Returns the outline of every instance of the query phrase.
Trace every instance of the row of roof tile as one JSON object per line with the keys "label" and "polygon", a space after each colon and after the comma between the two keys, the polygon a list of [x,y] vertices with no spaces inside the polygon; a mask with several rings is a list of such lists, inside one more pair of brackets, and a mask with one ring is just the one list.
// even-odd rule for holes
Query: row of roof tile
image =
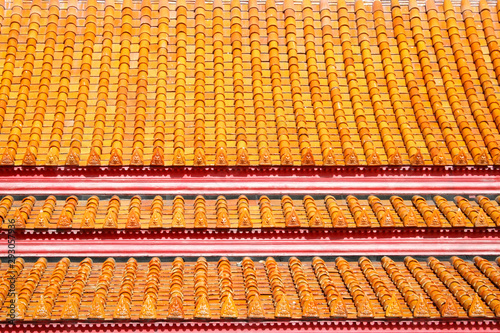
{"label": "row of roof tile", "polygon": [[[396,258],[383,257],[380,262],[362,256],[355,262],[338,257],[334,260],[326,259],[268,258],[259,262],[247,257],[238,262],[224,257],[217,261],[201,257],[194,261],[177,258],[170,263],[156,257],[148,261],[131,258],[126,262],[110,258],[98,264],[87,258],[78,263],[65,258],[55,263],[44,258],[25,260],[19,258],[9,267],[2,265],[3,278],[0,282],[0,321],[13,319],[21,321],[68,320],[164,320],[275,319],[292,318],[296,319],[361,318],[472,318],[500,316],[500,270],[497,264],[476,256],[472,262],[456,257],[440,260],[431,256],[425,261],[410,257]],[[15,281],[15,291],[9,293],[10,281]]]}
{"label": "row of roof tile", "polygon": [[323,197],[306,195],[302,198],[295,196],[291,197],[287,195],[277,198],[265,196],[244,196],[235,197],[213,196],[177,196],[167,199],[161,196],[105,197],[93,196],[79,199],[77,196],[57,197],[52,196],[37,198],[30,196],[16,200],[11,196],[5,196],[0,201],[0,217],[3,222],[2,228],[33,229],[37,230],[50,229],[150,229],[158,228],[187,229],[272,228],[354,228],[434,227],[438,228],[461,227],[493,228],[500,226],[500,196],[495,199],[480,195],[470,200],[462,196],[455,196],[451,201],[439,195],[430,200],[422,196],[380,198],[372,195],[367,197],[349,195],[336,198],[330,195]]}

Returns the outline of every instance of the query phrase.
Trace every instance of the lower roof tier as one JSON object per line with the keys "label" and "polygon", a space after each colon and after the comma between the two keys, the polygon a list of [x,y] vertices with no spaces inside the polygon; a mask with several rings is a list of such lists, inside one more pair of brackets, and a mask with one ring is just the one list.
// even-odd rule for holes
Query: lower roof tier
{"label": "lower roof tier", "polygon": [[272,321],[281,319],[302,320],[362,319],[375,321],[393,318],[439,320],[449,318],[483,320],[500,316],[500,260],[493,257],[393,257],[386,257],[285,257],[251,258],[247,257],[169,258],[148,257],[128,258],[49,258],[18,258],[9,266],[5,258],[0,266],[2,277],[0,288],[0,322],[16,321],[21,322],[44,321],[132,321],[143,320],[164,321],[223,320],[236,321],[257,319]]}
{"label": "lower roof tier", "polygon": [[408,228],[497,228],[500,224],[500,197],[479,195],[475,196],[446,195],[442,196],[418,195],[387,196],[347,195],[328,196],[312,195],[301,196],[291,194],[282,196],[274,195],[236,195],[216,196],[171,195],[155,196],[147,195],[93,196],[83,195],[61,196],[5,196],[0,201],[0,217],[3,221],[2,228],[31,229],[42,231],[49,229],[67,230],[122,229],[251,229],[325,228],[327,229]]}

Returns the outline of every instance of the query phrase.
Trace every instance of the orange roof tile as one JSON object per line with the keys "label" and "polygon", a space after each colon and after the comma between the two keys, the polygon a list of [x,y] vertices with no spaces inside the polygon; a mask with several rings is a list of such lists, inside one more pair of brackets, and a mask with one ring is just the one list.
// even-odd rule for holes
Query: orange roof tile
{"label": "orange roof tile", "polygon": [[[282,318],[304,319],[355,318],[438,318],[451,317],[465,319],[474,317],[492,318],[500,312],[498,293],[498,266],[490,260],[475,256],[474,263],[457,257],[420,259],[395,257],[378,259],[358,258],[304,258],[268,258],[264,261],[247,257],[242,260],[223,257],[219,260],[200,258],[186,258],[164,259],[156,258],[121,258],[70,260],[65,258],[57,262],[44,259],[19,259],[9,268],[4,262],[0,267],[3,276],[16,275],[20,289],[17,298],[15,316],[18,321],[57,320],[162,320],[223,319],[236,320],[257,318],[271,320]],[[12,297],[3,286],[0,290],[0,322],[7,319],[8,303]]]}
{"label": "orange roof tile", "polygon": [[0,217],[3,221],[2,228],[7,229],[12,220],[18,229],[33,229],[41,231],[48,229],[146,229],[162,228],[185,229],[313,228],[337,229],[348,228],[494,228],[500,226],[499,200],[485,196],[477,196],[475,200],[459,196],[451,197],[431,196],[352,196],[342,197],[308,195],[303,197],[286,195],[282,197],[252,196],[179,196],[114,196],[110,198],[95,196],[82,196],[56,197],[51,195],[47,197],[34,196],[20,197],[5,196],[0,201]]}
{"label": "orange roof tile", "polygon": [[0,138],[5,144],[1,159],[2,165],[178,165],[182,166],[227,165],[488,165],[500,163],[500,104],[496,95],[500,76],[496,18],[486,2],[470,4],[466,1],[459,7],[447,1],[442,5],[428,1],[425,10],[412,1],[406,6],[393,1],[390,7],[377,1],[370,8],[361,3],[293,3],[222,1],[213,4],[180,1],[176,3],[128,0],[124,3],[116,1],[76,3],[35,2],[28,8],[21,2],[8,3],[0,16],[2,67],[0,87]]}

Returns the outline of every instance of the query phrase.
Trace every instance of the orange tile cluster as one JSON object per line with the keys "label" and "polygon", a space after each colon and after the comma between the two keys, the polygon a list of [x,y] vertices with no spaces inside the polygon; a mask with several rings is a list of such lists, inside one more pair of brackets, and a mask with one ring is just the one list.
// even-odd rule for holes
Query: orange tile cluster
{"label": "orange tile cluster", "polygon": [[418,211],[424,218],[427,223],[429,227],[440,227],[442,224],[441,218],[439,214],[439,211],[436,207],[433,211],[431,208],[423,197],[419,196],[415,196],[411,199],[414,205]]}
{"label": "orange tile cluster", "polygon": [[157,319],[157,310],[158,296],[160,285],[160,281],[161,263],[160,259],[155,257],[149,262],[145,288],[144,289],[144,293],[143,302],[140,314],[140,319]]}
{"label": "orange tile cluster", "polygon": [[70,150],[66,158],[66,165],[79,165],[86,118],[88,109],[92,67],[92,60],[97,30],[97,7],[95,2],[89,1],[87,5],[86,12],[84,36],[81,60],[80,73],[80,80],[75,111],[73,130],[71,134]]}
{"label": "orange tile cluster", "polygon": [[461,212],[462,212],[472,221],[475,226],[486,226],[486,214],[483,207],[478,210],[473,207],[467,199],[461,196],[455,196],[454,200]]}
{"label": "orange tile cluster", "polygon": [[266,259],[265,264],[267,276],[270,284],[273,298],[275,310],[274,314],[276,318],[291,318],[291,311],[289,302],[286,296],[286,291],[280,271],[277,263],[274,258],[270,257]]}
{"label": "orange tile cluster", "polygon": [[271,203],[270,199],[266,196],[261,196],[259,200],[260,218],[261,216],[262,226],[264,227],[268,227],[270,228],[275,227],[275,220],[273,215]]}
{"label": "orange tile cluster", "polygon": [[79,265],[77,273],[73,282],[70,288],[69,295],[68,299],[64,305],[62,310],[61,319],[73,320],[78,319],[79,310],[84,289],[86,285],[91,271],[92,265],[92,260],[89,258],[85,258]]}
{"label": "orange tile cluster", "polygon": [[223,196],[219,196],[217,199],[216,203],[217,221],[216,228],[223,228],[225,229],[230,228],[230,222],[228,212],[228,207],[226,198]]}
{"label": "orange tile cluster", "polygon": [[299,259],[293,257],[289,259],[289,266],[293,279],[295,285],[297,289],[302,310],[302,316],[305,318],[318,318],[319,316],[317,305],[314,299],[313,294],[308,283],[303,269],[302,264]]}
{"label": "orange tile cluster", "polygon": [[413,227],[417,226],[417,218],[413,207],[407,207],[405,204],[404,200],[400,197],[396,196],[391,196],[390,201],[394,208],[397,214],[401,219],[404,225],[408,227]]}
{"label": "orange tile cluster", "polygon": [[[27,281],[23,286],[17,295],[17,299],[15,313],[15,318],[18,319],[24,319],[24,318],[32,297],[39,284],[42,277],[47,267],[47,260],[44,258],[40,258],[33,266],[28,275]],[[19,273],[18,276],[19,279]]]}
{"label": "orange tile cluster", "polygon": [[136,282],[138,262],[134,258],[130,258],[127,262],[124,270],[118,296],[118,302],[114,311],[113,316],[114,319],[131,319],[131,311],[132,299],[134,288]]}
{"label": "orange tile cluster", "polygon": [[207,223],[206,212],[205,201],[204,197],[200,196],[197,196],[195,200],[194,206],[195,210],[194,224],[195,228],[207,228],[208,224]]}
{"label": "orange tile cluster", "polygon": [[222,257],[217,264],[218,274],[219,295],[221,308],[220,315],[221,318],[234,319],[238,317],[238,310],[235,303],[234,298],[234,293],[231,268],[231,263],[227,258]]}
{"label": "orange tile cluster", "polygon": [[50,196],[48,197],[47,197],[36,219],[35,226],[37,228],[48,228],[48,224],[50,219],[52,215],[56,204],[56,200],[57,200],[55,196]]}
{"label": "orange tile cluster", "polygon": [[[352,46],[352,42],[349,21],[349,12],[345,2],[342,1],[337,4],[337,10],[339,31],[338,32],[342,48],[342,55],[345,68],[344,67],[345,75],[347,80],[349,95],[351,102],[355,123],[363,147],[363,151],[366,157],[366,163],[369,165],[380,165],[381,163],[378,153],[376,152],[364,107],[363,106],[361,93],[355,68],[355,60]],[[328,4],[323,3],[322,10],[327,15],[331,15],[330,8]]]}
{"label": "orange tile cluster", "polygon": [[243,195],[238,198],[237,204],[238,216],[238,228],[252,228],[253,224],[250,215],[248,198]]}
{"label": "orange tile cluster", "polygon": [[139,228],[140,228],[140,223],[141,197],[139,196],[135,196],[131,198],[130,202],[128,215],[127,219],[126,228],[132,229]]}
{"label": "orange tile cluster", "polygon": [[440,312],[442,317],[458,317],[458,310],[456,302],[455,303],[451,295],[451,294],[446,295],[438,288],[438,284],[433,281],[426,273],[423,267],[417,260],[410,257],[406,257],[404,261],[406,266],[418,283],[422,286],[425,291],[431,298],[434,303],[438,308]]}
{"label": "orange tile cluster", "polygon": [[161,228],[163,224],[163,200],[160,196],[156,196],[153,200],[151,206],[151,210],[149,227],[152,228]]}
{"label": "orange tile cluster", "polygon": [[197,260],[195,267],[194,280],[195,285],[194,288],[194,295],[195,305],[194,318],[205,319],[211,318],[211,314],[210,307],[208,299],[208,264],[205,258],[202,257]]}
{"label": "orange tile cluster", "polygon": [[[215,126],[215,165],[222,166],[228,165],[227,146],[227,124],[225,88],[224,59],[223,53],[224,41],[224,10],[222,0],[214,1],[213,7],[212,28],[212,36],[214,79],[214,104]],[[235,112],[235,117],[239,116]],[[234,129],[238,132],[238,127]],[[234,70],[234,62],[233,64],[233,72]]]}
{"label": "orange tile cluster", "polygon": [[87,201],[87,202],[84,215],[82,219],[82,228],[87,228],[89,229],[94,228],[95,224],[95,220],[97,215],[97,211],[99,202],[99,198],[95,196],[91,196]]}
{"label": "orange tile cluster", "polygon": [[265,318],[264,309],[260,300],[261,296],[259,290],[256,272],[254,262],[249,257],[245,257],[241,262],[245,285],[245,291],[248,307],[248,318]]}
{"label": "orange tile cluster", "polygon": [[[194,135],[194,151],[193,164],[197,166],[202,166],[206,165],[205,145],[205,126],[206,121],[205,112],[205,83],[206,77],[205,68],[205,51],[206,45],[205,40],[206,36],[205,25],[206,27],[205,3],[204,1],[196,0],[195,19],[195,77],[194,100],[194,120],[195,124]],[[163,156],[162,159],[162,163],[158,165],[163,165]]]}
{"label": "orange tile cluster", "polygon": [[500,196],[493,200],[485,196],[476,196],[475,200],[470,200],[462,196],[456,196],[451,200],[441,196],[435,196],[432,201],[420,196],[407,197],[393,196],[389,198],[373,196],[363,197],[350,195],[344,198],[329,195],[325,197],[307,195],[302,198],[286,196],[270,199],[267,195],[259,198],[242,195],[236,198],[230,197],[177,196],[167,200],[160,196],[144,196],[122,197],[114,196],[107,200],[93,195],[86,200],[73,196],[62,198],[51,195],[45,198],[26,197],[15,200],[12,196],[5,196],[0,201],[0,217],[3,221],[3,228],[8,228],[10,221],[14,221],[17,229],[31,229],[43,231],[49,229],[86,229],[90,230],[103,229],[222,229],[239,229],[304,228],[319,229],[382,228],[492,228],[500,226]]}
{"label": "orange tile cluster", "polygon": [[402,313],[401,308],[395,295],[391,293],[376,271],[369,259],[365,257],[361,257],[358,261],[360,267],[364,275],[367,279],[374,291],[383,307],[385,312],[385,316],[389,318],[398,318],[402,317]]}
{"label": "orange tile cluster", "polygon": [[[399,291],[403,296],[405,300],[412,312],[414,317],[429,317],[429,311],[427,306],[425,302],[422,297],[418,295],[410,284],[409,284],[396,264],[391,258],[387,257],[383,257],[381,261],[383,267],[389,276],[394,282]],[[394,307],[396,303],[397,304],[397,300],[391,299],[392,304]],[[399,304],[395,309],[400,311]],[[390,311],[394,311],[394,308],[390,310]]]}
{"label": "orange tile cluster", "polygon": [[174,156],[173,165],[183,165],[185,162],[184,150],[185,152],[185,128],[186,90],[186,53],[187,38],[186,31],[187,9],[186,5],[183,1],[179,1],[176,6],[176,35],[177,39],[176,48],[176,71],[175,78],[176,82],[174,114]]}
{"label": "orange tile cluster", "polygon": [[[356,1],[355,5],[356,19],[358,35],[358,41],[360,48],[366,81],[368,85],[370,98],[378,128],[383,143],[384,149],[387,155],[389,164],[398,165],[402,163],[402,159],[392,136],[384,109],[376,77],[374,65],[370,48],[371,43],[368,33],[368,28],[365,9],[362,1]],[[415,152],[410,153],[410,150],[416,148],[412,145],[406,145],[411,159],[415,160]],[[401,130],[403,138],[406,133]]]}
{"label": "orange tile cluster", "polygon": [[75,196],[71,196],[66,199],[66,200],[65,204],[58,220],[57,225],[58,228],[71,228],[72,226],[73,218],[76,208],[78,204],[78,200]]}
{"label": "orange tile cluster", "polygon": [[493,311],[497,317],[500,313],[500,301],[495,293],[484,282],[482,278],[468,267],[465,261],[457,257],[452,257],[451,261],[454,267],[465,280],[473,287],[476,292],[483,300]]}
{"label": "orange tile cluster", "polygon": [[[130,68],[132,29],[133,16],[132,5],[132,1],[124,1],[121,13],[120,46],[120,65],[118,69],[118,85],[116,97],[116,108],[114,116],[114,123],[111,141],[111,148],[109,165],[121,166],[123,162],[123,141],[125,134],[125,125],[127,110],[127,104],[129,88]],[[138,156],[132,156],[130,164],[136,162]]]}
{"label": "orange tile cluster", "polygon": [[464,308],[468,313],[469,317],[479,317],[484,316],[485,310],[483,305],[479,302],[479,298],[477,294],[472,297],[468,294],[467,290],[462,286],[457,278],[437,259],[433,257],[429,257],[428,262],[429,266],[439,278],[449,289],[451,293],[455,296],[458,301]]}
{"label": "orange tile cluster", "polygon": [[[196,260],[177,257],[168,268],[162,258],[136,261],[133,257],[126,262],[110,258],[98,265],[89,258],[73,263],[67,258],[54,262],[47,262],[46,258],[18,260],[14,268],[18,273],[20,291],[17,296],[16,320],[108,320],[117,319],[140,320],[189,320],[195,318],[206,320],[260,318],[272,319],[285,318],[303,319],[318,318],[432,318],[493,318],[499,315],[498,287],[481,269],[498,274],[499,266],[488,259],[477,257],[472,262],[456,257],[444,259],[428,258],[428,263],[412,258],[384,257],[379,261],[362,257],[357,259],[337,257],[335,262],[316,257],[311,260],[296,258],[270,258],[258,262],[248,257],[239,262],[224,257],[217,261],[200,258]],[[5,320],[8,309],[5,301],[0,310],[0,321]],[[2,268],[4,275],[9,269],[5,264]],[[10,302],[11,294],[4,299]],[[40,299],[31,297],[40,294]]]}
{"label": "orange tile cluster", "polygon": [[115,260],[112,258],[108,258],[102,265],[101,273],[99,277],[95,288],[93,297],[88,315],[88,319],[104,319],[104,310],[106,306],[106,302],[108,293],[111,286],[111,279],[113,278],[115,267]]}
{"label": "orange tile cluster", "polygon": [[[290,79],[293,111],[294,112],[301,155],[301,161],[302,165],[314,165],[315,163],[312,153],[304,111],[304,107],[300,85],[299,75],[298,56],[296,45],[296,30],[295,13],[293,7],[293,2],[288,1],[284,3],[285,25],[285,32],[288,60],[288,67]],[[271,7],[275,8],[277,6],[273,0],[266,3],[266,7],[271,8]],[[329,160],[330,165],[333,161],[333,157],[332,156]]]}
{"label": "orange tile cluster", "polygon": [[97,100],[95,107],[94,125],[91,142],[91,148],[88,156],[87,165],[92,166],[97,166],[101,164],[101,156],[104,145],[104,139],[106,124],[106,114],[109,101],[109,86],[111,75],[111,60],[113,43],[114,25],[114,8],[111,2],[107,2],[105,7],[103,21],[102,44],[102,48],[100,60],[101,62],[98,85]]}
{"label": "orange tile cluster", "polygon": [[[17,228],[24,228],[25,226],[26,221],[28,217],[31,213],[36,199],[32,196],[31,196],[24,198],[21,203],[19,208],[16,209],[14,214],[15,226]],[[8,201],[12,201],[12,197],[7,197],[6,200]]]}
{"label": "orange tile cluster", "polygon": [[347,227],[347,224],[346,219],[343,213],[336,200],[333,196],[329,196],[325,197],[325,203],[331,219],[332,220],[332,224],[334,228],[340,228]]}
{"label": "orange tile cluster", "polygon": [[185,222],[184,217],[185,213],[184,208],[184,198],[181,196],[176,196],[173,201],[173,208],[172,227],[175,228],[185,228]]}
{"label": "orange tile cluster", "polygon": [[117,228],[118,224],[118,213],[121,205],[120,200],[120,198],[115,195],[109,200],[108,204],[107,211],[104,221],[103,228],[109,229],[113,229]]}
{"label": "orange tile cluster", "polygon": [[435,202],[438,208],[445,216],[447,220],[451,222],[453,226],[459,227],[464,226],[464,221],[465,217],[463,214],[461,210],[455,211],[454,212],[450,206],[450,205],[446,199],[440,196],[435,196],[434,198],[434,202]]}
{"label": "orange tile cluster", "polygon": [[170,20],[169,13],[169,9],[165,2],[163,2],[158,5],[158,10],[159,14],[158,23],[157,63],[156,68],[157,72],[156,87],[156,102],[154,112],[154,124],[153,147],[153,151],[151,161],[151,165],[164,165],[164,159],[165,129],[164,124],[166,117],[167,74],[168,42],[168,28]]}
{"label": "orange tile cluster", "polygon": [[368,299],[364,291],[360,285],[351,267],[347,261],[343,257],[338,257],[335,262],[338,268],[340,274],[342,278],[345,283],[348,290],[353,299],[353,301],[357,311],[357,316],[360,318],[372,318],[374,315],[372,308]]}
{"label": "orange tile cluster", "polygon": [[304,206],[306,210],[307,218],[309,223],[309,227],[314,228],[323,228],[324,226],[324,222],[322,218],[321,214],[316,205],[314,198],[313,199],[310,195],[304,197]]}
{"label": "orange tile cluster", "polygon": [[367,214],[365,208],[360,205],[358,198],[355,197],[351,195],[346,198],[346,199],[349,209],[353,217],[357,227],[368,227],[371,225],[369,216]]}
{"label": "orange tile cluster", "polygon": [[[34,3],[31,9],[29,19],[29,24],[26,43],[26,50],[16,103],[12,125],[8,138],[8,144],[4,151],[3,155],[4,159],[13,161],[15,154],[20,142],[23,124],[25,119],[31,82],[33,75],[36,49],[40,25],[41,13],[41,8],[39,3]],[[11,23],[11,31],[18,36],[8,35],[15,38],[9,38],[10,46],[17,50],[18,44],[18,38],[20,31],[16,29],[16,26],[21,27],[20,21],[16,20],[18,13],[14,14],[22,7],[15,3],[16,10],[13,7],[13,20]],[[11,53],[7,53],[11,58],[6,60],[4,66],[4,70],[6,77],[10,82],[4,87],[10,90],[12,81],[16,55]],[[68,17],[75,12],[68,8]],[[2,114],[5,114],[5,106],[2,104]],[[68,73],[64,73],[66,80]],[[53,48],[48,52],[54,52]]]}
{"label": "orange tile cluster", "polygon": [[475,257],[474,260],[475,265],[479,268],[482,273],[487,277],[498,287],[500,287],[500,274],[490,262],[484,259],[479,257]]}
{"label": "orange tile cluster", "polygon": [[21,258],[17,258],[14,262],[5,272],[0,283],[0,307],[4,304],[10,290],[10,283],[9,279],[17,279],[24,267],[24,260]]}
{"label": "orange tile cluster", "polygon": [[299,217],[298,216],[295,210],[294,203],[293,205],[293,200],[288,196],[283,196],[281,202],[281,203],[283,214],[285,218],[285,226],[288,227],[300,227]]}
{"label": "orange tile cluster", "polygon": [[170,295],[168,312],[167,319],[183,319],[184,315],[183,306],[184,298],[182,288],[183,290],[184,270],[184,263],[183,259],[178,257],[174,261],[170,273],[171,284],[170,285]]}
{"label": "orange tile cluster", "polygon": [[374,212],[382,227],[392,227],[395,225],[394,222],[390,209],[388,207],[384,207],[381,201],[378,197],[373,196],[369,196],[368,199],[369,204]]}
{"label": "orange tile cluster", "polygon": [[323,0],[319,3],[270,0],[262,3],[255,0],[206,3],[202,1],[128,0],[86,1],[84,6],[73,0],[66,3],[34,1],[27,6],[20,0],[0,3],[0,31],[6,42],[0,45],[2,71],[0,81],[0,140],[5,142],[0,159],[1,165],[118,166],[232,166],[301,165],[305,166],[408,165],[500,165],[500,102],[496,94],[500,83],[499,22],[486,1],[480,1],[477,9],[465,0],[458,9],[448,0],[441,5],[428,0],[424,9],[413,0],[406,6],[392,0],[390,7],[376,1],[369,8],[359,0],[348,4],[343,0],[333,3]]}
{"label": "orange tile cluster", "polygon": [[325,295],[330,311],[331,317],[336,317],[343,318],[347,317],[347,312],[345,304],[341,295],[335,286],[324,260],[318,257],[314,257],[312,263],[316,277]]}
{"label": "orange tile cluster", "polygon": [[33,315],[33,319],[38,320],[47,320],[51,318],[52,312],[62,285],[66,276],[70,263],[70,261],[67,257],[58,262],[49,279],[49,282],[42,295],[40,295],[40,300],[35,310]]}

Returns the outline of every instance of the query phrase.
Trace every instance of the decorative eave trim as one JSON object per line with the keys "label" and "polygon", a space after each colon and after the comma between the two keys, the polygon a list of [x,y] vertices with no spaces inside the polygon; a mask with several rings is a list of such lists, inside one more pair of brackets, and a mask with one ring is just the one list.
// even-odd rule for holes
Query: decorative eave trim
{"label": "decorative eave trim", "polygon": [[82,168],[60,167],[0,167],[0,193],[5,194],[46,194],[48,190],[53,195],[78,193],[85,194],[131,193],[150,194],[198,194],[215,193],[219,194],[282,193],[287,191],[296,193],[337,194],[343,193],[356,194],[440,193],[483,194],[498,193],[500,189],[500,167],[454,167],[447,167],[223,167],[163,167],[159,168],[147,167],[98,167]]}
{"label": "decorative eave trim", "polygon": [[174,239],[145,239],[141,236],[134,239],[122,239],[119,235],[114,239],[97,239],[79,240],[77,235],[73,238],[61,239],[28,240],[16,239],[16,254],[20,256],[43,256],[50,257],[73,256],[97,256],[101,257],[118,256],[197,256],[201,253],[205,256],[254,256],[283,255],[292,256],[333,255],[432,255],[438,253],[442,255],[498,255],[500,247],[500,239],[486,237],[479,239],[451,238],[442,237],[422,238],[404,238],[406,237],[375,239],[360,238],[352,239],[330,239],[327,234],[323,237],[300,239],[243,239],[239,237],[228,237],[224,239],[208,239],[195,237]]}
{"label": "decorative eave trim", "polygon": [[6,329],[12,333],[47,333],[51,332],[96,333],[113,331],[122,333],[135,332],[218,332],[223,331],[228,333],[245,331],[250,332],[323,332],[327,331],[346,332],[353,332],[360,330],[374,332],[384,332],[388,331],[395,332],[436,332],[465,330],[477,332],[500,332],[500,321],[496,320],[430,320],[414,319],[410,320],[343,320],[321,321],[263,321],[259,322],[255,321],[227,322],[220,321],[216,322],[107,322],[81,323],[33,323],[11,324],[0,324],[0,329]]}

